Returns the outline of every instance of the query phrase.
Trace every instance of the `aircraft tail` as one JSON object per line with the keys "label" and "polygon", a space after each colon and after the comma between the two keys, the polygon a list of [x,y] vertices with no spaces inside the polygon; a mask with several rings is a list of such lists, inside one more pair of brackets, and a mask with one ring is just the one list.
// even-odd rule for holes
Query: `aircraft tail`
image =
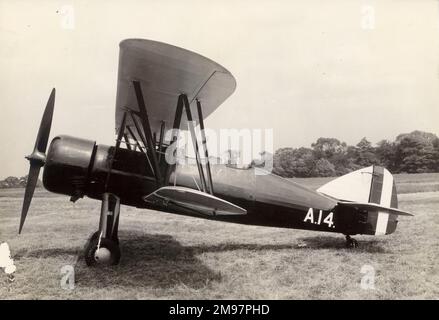
{"label": "aircraft tail", "polygon": [[397,192],[393,176],[388,170],[380,166],[370,166],[350,173],[336,179],[320,187],[317,191],[321,193],[337,199],[340,206],[348,208],[355,208],[356,210],[367,214],[364,220],[365,228],[363,233],[370,234],[381,235],[393,233],[396,228],[398,215],[411,215],[411,214],[397,209],[398,205]]}

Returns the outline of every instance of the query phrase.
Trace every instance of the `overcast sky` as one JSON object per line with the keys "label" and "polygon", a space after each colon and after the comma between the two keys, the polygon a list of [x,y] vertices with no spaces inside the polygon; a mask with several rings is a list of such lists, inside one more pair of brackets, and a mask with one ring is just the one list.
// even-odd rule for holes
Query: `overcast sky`
{"label": "overcast sky", "polygon": [[62,133],[92,139],[105,144],[114,144],[114,115],[118,58],[118,43],[125,38],[145,38],[170,43],[199,53],[225,66],[237,78],[237,91],[205,122],[209,128],[274,128],[274,148],[308,146],[320,136],[334,137],[354,145],[364,136],[375,143],[382,139],[394,139],[397,134],[419,129],[439,134],[439,5],[437,0],[400,0],[358,1],[354,0],[248,1],[16,1],[0,0],[0,146],[1,154],[0,177],[26,174],[28,165],[23,156],[31,152],[43,110],[52,87],[58,88],[51,136]]}

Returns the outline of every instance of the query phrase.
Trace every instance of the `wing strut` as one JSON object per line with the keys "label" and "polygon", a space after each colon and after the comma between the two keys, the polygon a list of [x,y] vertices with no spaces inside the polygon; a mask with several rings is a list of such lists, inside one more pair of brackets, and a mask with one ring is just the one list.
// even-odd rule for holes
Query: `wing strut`
{"label": "wing strut", "polygon": [[[172,146],[176,143],[178,136],[178,132],[180,127],[183,108],[183,99],[181,94],[178,98],[178,99],[175,116],[174,118],[172,135],[170,143],[170,146]],[[175,168],[177,164],[168,164],[166,172],[165,180],[165,184],[169,183],[170,176],[172,172]],[[174,151],[176,152],[176,148]]]}
{"label": "wing strut", "polygon": [[140,152],[145,154],[145,153],[142,146],[140,144],[137,138],[132,130],[130,126],[126,126],[127,129],[130,135],[134,141],[135,142],[135,146],[134,151],[136,151],[136,146],[140,151]]}
{"label": "wing strut", "polygon": [[156,152],[155,146],[155,142],[153,141],[153,137],[145,103],[140,82],[138,81],[133,81],[135,91],[139,110],[139,114],[143,128],[148,148],[151,152],[152,163],[154,168],[154,173],[158,187],[163,184]]}
{"label": "wing strut", "polygon": [[113,150],[109,166],[109,170],[107,174],[105,186],[105,190],[107,191],[109,185],[111,173],[115,156],[117,152],[120,147],[125,130],[126,124],[127,112],[124,112],[121,125],[119,129],[118,136],[117,136],[115,148]]}
{"label": "wing strut", "polygon": [[[128,127],[128,130],[132,136],[133,136],[136,141],[141,152],[145,154],[147,160],[151,170],[154,174],[154,170],[148,155],[148,151],[146,147],[147,145],[145,138],[143,135],[139,125],[134,115],[130,112],[131,117],[136,128],[138,134],[145,148],[145,152],[143,149],[137,139],[135,139],[135,137],[130,127]],[[156,179],[157,183],[159,182]]]}
{"label": "wing strut", "polygon": [[162,120],[160,130],[160,134],[158,146],[158,154],[159,152],[158,159],[159,163],[161,162],[162,152],[162,148],[164,136],[165,124],[164,120],[163,122]]}
{"label": "wing strut", "polygon": [[205,155],[206,161],[207,180],[209,189],[209,193],[213,195],[214,192],[210,165],[208,152],[206,135],[205,134],[204,122],[202,113],[201,102],[197,99],[196,99],[198,115],[201,132],[202,143]]}
{"label": "wing strut", "polygon": [[[203,148],[207,163],[206,162],[207,178],[207,183],[204,174],[204,169],[201,163],[200,153],[197,138],[196,138],[194,122],[192,115],[188,98],[186,94],[179,94],[174,121],[173,125],[173,129],[170,146],[177,142],[178,132],[180,127],[183,108],[184,107],[193,144],[195,151],[197,166],[200,178],[202,190],[203,192],[207,192],[213,195],[213,187],[210,164],[208,154],[203,118],[201,107],[201,103],[197,98],[197,109],[201,132]],[[173,165],[168,165],[165,177],[165,184],[169,183],[170,176],[176,165],[172,164]],[[162,141],[163,134],[161,131],[160,136],[160,140]],[[161,144],[159,143],[159,149]]]}
{"label": "wing strut", "polygon": [[127,149],[131,151],[132,149],[131,142],[130,144],[128,136],[125,132],[123,136],[124,137],[124,141],[127,148]]}
{"label": "wing strut", "polygon": [[194,122],[192,116],[188,99],[186,95],[183,95],[183,100],[184,104],[189,127],[195,152],[197,165],[201,182],[201,187],[202,185],[203,192],[206,192],[206,184],[203,167],[202,168],[198,144],[195,131]]}
{"label": "wing strut", "polygon": [[[147,146],[146,155],[149,148],[152,162],[148,161],[153,170],[158,186],[168,185],[171,174],[175,170],[176,164],[167,164],[163,181],[162,179],[159,164],[162,159],[161,153],[163,145],[165,124],[162,120],[158,145],[158,151],[155,147],[156,143],[154,142],[140,83],[137,81],[133,81],[135,91],[139,108],[139,112],[130,112],[133,123],[136,128],[139,137],[145,147]],[[198,99],[196,100],[198,117],[200,124],[204,154],[206,158],[207,182],[201,160],[199,147],[195,131],[195,126],[190,107],[190,103],[186,94],[179,94],[178,100],[175,114],[171,139],[169,146],[173,145],[177,142],[178,132],[180,128],[183,109],[184,108],[186,115],[191,136],[195,151],[197,166],[201,183],[202,191],[213,195],[213,184],[205,134],[201,103]],[[135,141],[140,151],[143,151],[131,128],[127,125],[127,130]],[[141,118],[142,130],[136,118],[133,113]]]}

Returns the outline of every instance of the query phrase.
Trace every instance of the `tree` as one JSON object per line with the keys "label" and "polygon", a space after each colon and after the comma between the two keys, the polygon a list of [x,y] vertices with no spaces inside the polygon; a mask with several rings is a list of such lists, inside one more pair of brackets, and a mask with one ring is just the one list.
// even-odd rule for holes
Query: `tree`
{"label": "tree", "polygon": [[315,163],[313,152],[311,149],[303,147],[299,148],[294,151],[293,165],[295,169],[293,174],[297,177],[308,177],[312,175],[312,173]]}
{"label": "tree", "polygon": [[313,151],[308,148],[301,148],[297,149],[289,148],[283,148],[277,150],[274,156],[273,167],[274,165],[273,172],[279,175],[286,177],[308,177],[312,174],[314,166],[314,160]]}
{"label": "tree", "polygon": [[396,164],[396,148],[395,143],[393,143],[387,140],[382,140],[377,143],[377,147],[375,149],[375,153],[378,159],[378,163],[382,166],[393,172],[394,171],[396,171],[395,162]]}
{"label": "tree", "polygon": [[335,176],[336,173],[335,166],[330,162],[326,159],[323,158],[318,160],[317,159],[313,173],[314,176],[323,177],[328,177]]}
{"label": "tree", "polygon": [[[21,188],[26,186],[28,178],[28,175],[19,178],[12,176],[8,177],[5,179],[0,181],[0,189],[5,188]],[[43,185],[42,181],[39,178],[37,181],[36,187],[42,187]]]}
{"label": "tree", "polygon": [[415,135],[406,135],[397,142],[396,149],[396,167],[398,172],[417,173],[430,172],[434,170],[437,164],[436,151],[433,145],[433,141],[430,142]]}
{"label": "tree", "polygon": [[420,172],[439,172],[439,138],[434,134],[421,131],[414,131],[410,133],[398,135],[395,141],[381,140],[375,148],[365,137],[355,146],[350,146],[334,138],[320,138],[311,145],[313,149],[305,148],[294,149],[290,148],[278,149],[274,156],[274,172],[286,177],[299,177],[343,175],[355,170],[372,165],[382,165],[394,173],[403,172],[413,173]]}
{"label": "tree", "polygon": [[438,140],[438,138],[435,134],[427,132],[416,130],[409,133],[401,134],[397,136],[395,142],[398,143],[402,140],[407,137],[409,137],[421,142],[422,143],[427,145],[431,144],[432,145],[437,138]]}
{"label": "tree", "polygon": [[19,183],[19,178],[12,176],[7,177],[4,181],[5,181],[7,186],[11,188],[16,187],[18,187]]}
{"label": "tree", "polygon": [[396,147],[395,164],[396,169],[400,172],[408,172],[412,173],[419,172],[432,172],[438,170],[438,157],[437,140],[438,138],[435,134],[416,130],[410,133],[398,135],[395,142]]}
{"label": "tree", "polygon": [[342,175],[347,173],[351,171],[354,166],[347,156],[348,145],[344,142],[340,142],[337,138],[326,138],[320,137],[316,142],[311,145],[313,149],[315,160],[325,159],[334,165],[335,175]]}
{"label": "tree", "polygon": [[318,159],[324,158],[326,159],[330,159],[336,155],[339,154],[345,153],[347,149],[347,146],[345,142],[341,142],[335,138],[325,138],[321,137],[314,143],[310,146],[313,148],[315,158]]}
{"label": "tree", "polygon": [[354,163],[361,167],[367,167],[371,165],[378,164],[378,161],[379,162],[371,143],[365,138],[367,137],[363,137],[360,142],[356,145],[356,158],[354,159]]}

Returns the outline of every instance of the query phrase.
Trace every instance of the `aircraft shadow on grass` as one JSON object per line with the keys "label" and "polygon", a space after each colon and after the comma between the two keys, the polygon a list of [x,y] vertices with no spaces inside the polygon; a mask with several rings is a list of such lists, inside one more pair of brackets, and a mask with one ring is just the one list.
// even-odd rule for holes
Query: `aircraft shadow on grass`
{"label": "aircraft shadow on grass", "polygon": [[[121,234],[121,242],[124,254],[119,266],[88,268],[82,258],[82,248],[50,248],[16,253],[13,258],[17,261],[24,257],[49,258],[60,256],[79,256],[75,268],[75,277],[77,286],[100,288],[104,286],[121,287],[137,287],[168,288],[180,284],[193,288],[201,288],[213,281],[222,281],[221,270],[213,270],[202,262],[197,256],[203,253],[243,250],[255,251],[274,250],[301,250],[340,249],[344,247],[344,241],[337,237],[326,236],[306,237],[297,239],[305,246],[299,246],[296,242],[291,244],[268,244],[228,243],[209,245],[184,246],[171,236],[160,234],[133,234],[130,231],[130,235]],[[372,240],[361,244],[361,248],[348,251],[355,254],[355,252],[384,253],[379,241]]]}

